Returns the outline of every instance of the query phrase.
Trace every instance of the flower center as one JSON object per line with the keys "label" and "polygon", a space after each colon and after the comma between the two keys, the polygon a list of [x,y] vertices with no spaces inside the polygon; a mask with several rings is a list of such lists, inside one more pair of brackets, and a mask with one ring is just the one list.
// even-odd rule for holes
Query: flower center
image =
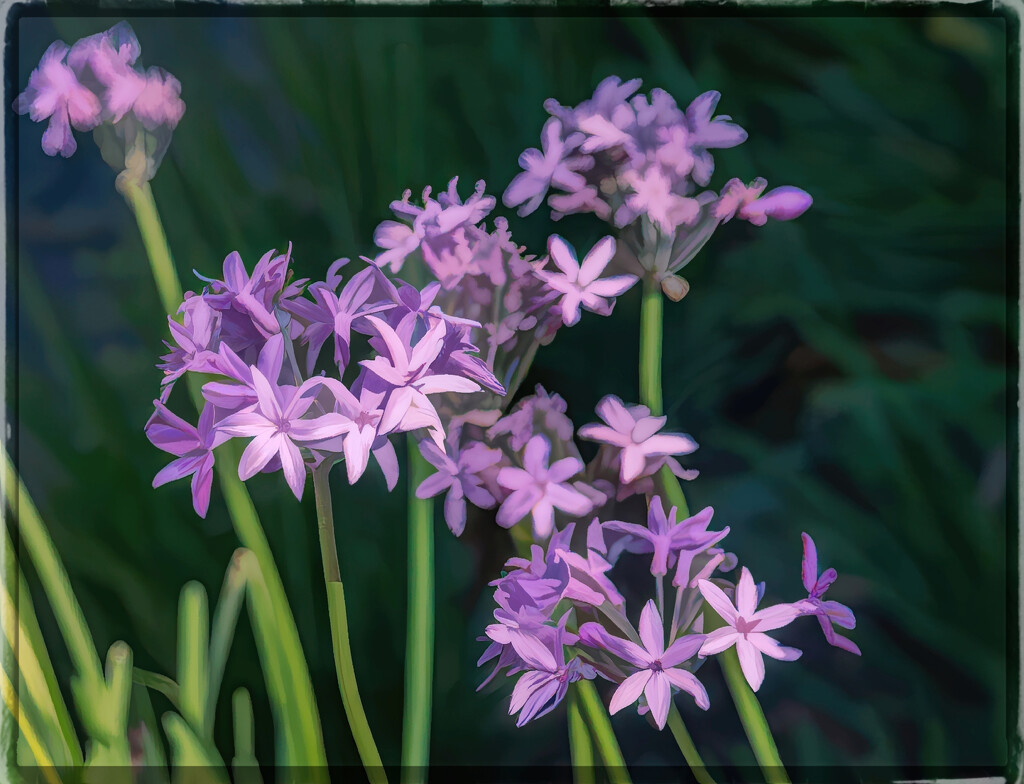
{"label": "flower center", "polygon": [[748,620],[748,619],[742,617],[738,617],[735,624],[736,631],[742,634],[746,634],[755,630],[757,626],[757,622]]}

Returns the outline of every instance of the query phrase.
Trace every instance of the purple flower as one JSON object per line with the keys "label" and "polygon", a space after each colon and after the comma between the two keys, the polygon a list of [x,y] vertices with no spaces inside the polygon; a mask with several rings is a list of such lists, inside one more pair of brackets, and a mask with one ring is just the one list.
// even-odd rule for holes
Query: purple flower
{"label": "purple flower", "polygon": [[677,508],[673,506],[666,516],[660,496],[654,496],[651,500],[648,511],[648,526],[644,526],[618,521],[610,521],[603,524],[603,529],[631,535],[641,541],[630,547],[631,551],[639,553],[652,552],[651,575],[662,576],[668,573],[668,568],[676,562],[677,554],[686,552],[686,573],[694,555],[704,551],[725,537],[729,532],[729,526],[720,531],[706,531],[713,514],[713,507],[707,507],[691,517],[681,521],[676,521]]}
{"label": "purple flower", "polygon": [[607,651],[639,669],[621,683],[612,698],[608,711],[613,714],[638,701],[642,694],[645,698],[658,728],[663,729],[667,721],[674,686],[693,696],[698,707],[707,710],[710,706],[708,695],[702,683],[692,673],[679,666],[697,654],[705,638],[703,634],[688,634],[675,639],[666,650],[663,621],[653,600],[649,600],[641,613],[639,634],[642,646],[628,640],[612,636],[599,623],[587,622],[579,628],[580,641],[584,644]]}
{"label": "purple flower", "polygon": [[691,453],[697,449],[697,444],[688,435],[673,433],[658,433],[668,419],[664,416],[656,417],[650,415],[650,410],[644,406],[625,406],[621,399],[613,395],[607,395],[598,404],[595,411],[605,424],[591,423],[580,428],[579,433],[581,438],[607,444],[620,450],[620,479],[623,484],[628,484],[647,472],[651,459]]}
{"label": "purple flower", "polygon": [[511,208],[521,204],[517,212],[521,217],[530,214],[539,207],[552,184],[567,190],[575,190],[584,186],[586,181],[577,171],[593,164],[587,157],[569,155],[583,137],[576,134],[563,141],[562,128],[560,121],[552,116],[545,124],[541,133],[541,149],[529,148],[519,156],[519,165],[525,170],[513,178],[502,197],[504,205]]}
{"label": "purple flower", "polygon": [[164,341],[170,352],[162,357],[163,363],[159,366],[165,375],[160,384],[169,385],[187,371],[203,373],[217,372],[216,363],[218,357],[216,346],[219,336],[219,315],[200,295],[187,298],[178,310],[184,314],[183,323],[179,323],[168,315],[168,322],[171,334],[176,346]]}
{"label": "purple flower", "polygon": [[444,449],[443,429],[436,411],[425,395],[443,392],[475,392],[481,388],[476,382],[459,376],[435,373],[432,366],[442,350],[447,325],[442,321],[437,322],[414,344],[407,343],[386,323],[375,316],[368,316],[367,321],[371,323],[382,341],[383,354],[359,363],[391,389],[379,427],[379,432],[386,433],[396,429],[405,430],[427,427],[439,448]]}
{"label": "purple flower", "polygon": [[180,99],[181,86],[178,79],[160,67],[152,67],[146,72],[141,89],[133,102],[133,112],[147,130],[154,130],[162,124],[173,130],[181,120],[185,110],[185,103]]}
{"label": "purple flower", "polygon": [[49,124],[42,136],[42,148],[48,156],[61,155],[66,158],[72,155],[77,147],[71,128],[81,131],[91,130],[101,123],[101,105],[96,95],[81,84],[73,71],[63,60],[70,49],[63,41],[58,40],[51,44],[42,57],[39,64],[30,74],[27,87],[14,101],[14,109],[19,114],[29,114],[32,121],[37,122],[49,119]]}
{"label": "purple flower", "polygon": [[253,367],[251,372],[257,403],[228,416],[218,425],[221,431],[232,436],[253,437],[239,460],[239,478],[247,480],[261,470],[276,456],[280,458],[286,481],[297,499],[301,500],[305,481],[306,468],[298,446],[340,435],[352,427],[352,422],[341,414],[329,413],[310,419],[302,419],[313,403],[315,394],[321,385],[321,379],[309,379],[300,386],[277,386],[271,383],[258,368]]}
{"label": "purple flower", "polygon": [[565,400],[555,393],[549,395],[539,383],[535,389],[535,394],[522,399],[511,412],[496,423],[488,431],[488,437],[492,439],[500,435],[509,435],[513,451],[520,451],[534,434],[538,420],[545,430],[555,436],[562,442],[570,442],[573,435],[573,422],[566,416],[567,406]]}
{"label": "purple flower", "polygon": [[209,504],[214,461],[213,449],[228,439],[228,434],[214,428],[216,413],[213,405],[206,405],[201,413],[197,428],[169,411],[161,401],[155,400],[155,413],[147,423],[145,430],[147,437],[156,447],[177,457],[154,476],[153,487],[158,487],[170,481],[192,476],[191,486],[194,509],[201,518],[205,518]]}
{"label": "purple flower", "polygon": [[112,122],[118,122],[131,110],[136,99],[146,86],[145,76],[132,68],[141,53],[141,47],[128,22],[121,22],[108,30],[79,40],[72,46],[67,58],[68,64],[81,79],[99,87],[98,92],[102,91],[105,112]]}
{"label": "purple flower", "polygon": [[558,235],[552,235],[549,239],[549,254],[560,272],[537,270],[536,274],[553,290],[562,294],[560,305],[564,324],[570,327],[579,321],[581,306],[589,311],[608,316],[613,306],[608,300],[622,294],[634,285],[639,279],[633,275],[621,275],[604,278],[599,277],[615,254],[615,240],[609,236],[602,239],[592,248],[581,264],[577,261],[574,249]]}
{"label": "purple flower", "polygon": [[425,479],[416,490],[417,498],[423,499],[435,496],[447,490],[444,508],[446,522],[453,533],[458,537],[463,532],[466,522],[466,498],[479,508],[491,508],[496,502],[493,496],[484,488],[478,475],[480,471],[499,462],[502,458],[501,451],[487,447],[481,443],[474,443],[462,450],[450,442],[454,439],[450,433],[447,454],[430,441],[421,441],[419,447],[424,458],[437,469],[436,473]]}
{"label": "purple flower", "polygon": [[554,508],[572,515],[584,515],[594,507],[591,501],[568,483],[569,479],[583,470],[583,462],[574,457],[567,457],[548,465],[551,448],[550,442],[544,437],[539,435],[530,439],[525,448],[522,468],[504,467],[498,473],[497,480],[500,485],[512,491],[502,504],[497,515],[498,524],[507,528],[514,526],[528,514],[532,515],[534,535],[543,540],[550,535],[554,526]]}
{"label": "purple flower", "polygon": [[791,604],[781,604],[757,610],[758,592],[748,568],[743,567],[736,589],[736,604],[734,605],[720,588],[708,580],[700,580],[698,586],[703,597],[728,625],[711,632],[700,649],[699,654],[705,656],[722,652],[735,644],[743,673],[752,689],[756,692],[764,680],[764,663],[762,654],[784,661],[792,661],[800,657],[801,653],[798,649],[783,646],[763,632],[783,627],[792,622],[801,612],[801,608]]}
{"label": "purple flower", "polygon": [[828,568],[818,576],[817,554],[815,545],[811,537],[806,533],[802,533],[803,550],[802,571],[803,584],[809,595],[807,599],[797,603],[807,613],[816,615],[827,640],[832,645],[861,656],[860,648],[852,641],[834,632],[833,624],[846,629],[854,629],[856,624],[855,616],[850,608],[836,601],[821,599],[838,576],[835,568]]}
{"label": "purple flower", "polygon": [[687,108],[686,117],[689,133],[688,141],[695,159],[692,174],[694,181],[705,186],[709,183],[714,169],[714,161],[708,150],[714,148],[730,148],[743,143],[747,138],[747,132],[731,121],[730,116],[724,115],[711,118],[722,95],[716,91],[709,91],[697,97]]}
{"label": "purple flower", "polygon": [[638,215],[645,214],[664,234],[673,234],[678,226],[692,224],[700,214],[700,203],[697,199],[676,193],[674,182],[660,166],[649,166],[641,173],[634,169],[627,170],[621,178],[633,192],[626,196],[625,202],[615,213],[615,224],[621,227],[630,224]]}
{"label": "purple flower", "polygon": [[596,674],[592,668],[577,657],[565,663],[565,646],[575,640],[575,635],[571,635],[564,630],[564,620],[556,627],[544,626],[536,634],[520,634],[512,638],[513,647],[526,666],[527,672],[521,675],[514,688],[509,711],[510,715],[520,713],[516,723],[518,727],[553,710],[565,697],[569,684],[585,678],[592,679]]}

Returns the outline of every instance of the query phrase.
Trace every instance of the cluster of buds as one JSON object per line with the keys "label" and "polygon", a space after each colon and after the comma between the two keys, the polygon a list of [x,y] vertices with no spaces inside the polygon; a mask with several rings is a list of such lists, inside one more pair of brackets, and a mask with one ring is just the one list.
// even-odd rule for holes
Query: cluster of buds
{"label": "cluster of buds", "polygon": [[172,132],[184,115],[185,105],[180,97],[181,85],[175,77],[156,66],[144,71],[138,64],[142,49],[128,22],[121,22],[108,30],[79,40],[70,47],[60,39],[51,44],[30,76],[26,90],[17,97],[13,107],[20,114],[27,114],[36,122],[49,121],[42,137],[42,148],[47,155],[69,157],[78,149],[73,131],[92,131],[106,162],[122,175],[119,183],[128,177],[139,183],[152,179],[169,144]]}

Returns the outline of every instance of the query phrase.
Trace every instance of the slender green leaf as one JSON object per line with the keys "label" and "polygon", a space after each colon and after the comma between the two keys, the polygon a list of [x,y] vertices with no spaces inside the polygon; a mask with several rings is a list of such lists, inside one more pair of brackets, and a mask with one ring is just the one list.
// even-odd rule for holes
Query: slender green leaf
{"label": "slender green leaf", "polygon": [[209,678],[209,615],[207,594],[204,587],[195,581],[185,585],[181,592],[178,621],[178,653],[177,670],[180,700],[180,709],[182,716],[200,737],[208,737],[205,723]]}
{"label": "slender green leaf", "polygon": [[212,730],[218,697],[228,656],[241,609],[244,601],[246,584],[245,575],[239,565],[239,559],[245,550],[237,550],[233,555],[224,579],[220,596],[214,611],[209,650],[209,677],[207,699],[205,710],[205,725],[208,735]]}

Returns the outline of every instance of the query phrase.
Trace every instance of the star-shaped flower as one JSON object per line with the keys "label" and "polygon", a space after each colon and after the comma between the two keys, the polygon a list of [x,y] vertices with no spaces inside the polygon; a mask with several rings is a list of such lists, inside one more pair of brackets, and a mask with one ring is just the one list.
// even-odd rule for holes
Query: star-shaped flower
{"label": "star-shaped flower", "polygon": [[807,599],[797,603],[806,612],[816,615],[827,640],[832,645],[861,656],[860,648],[852,641],[836,633],[833,624],[846,629],[854,629],[857,621],[850,607],[835,601],[821,599],[838,576],[835,568],[829,568],[818,575],[817,555],[815,545],[811,537],[806,533],[802,533],[803,550],[802,571],[803,584],[809,595]]}
{"label": "star-shaped flower", "polygon": [[639,280],[636,275],[621,275],[599,278],[615,254],[615,239],[609,236],[602,239],[592,248],[581,264],[577,261],[574,249],[558,235],[552,235],[549,239],[548,249],[550,257],[560,272],[536,270],[535,274],[552,290],[562,295],[560,304],[563,322],[567,327],[579,322],[581,308],[604,315],[610,314],[613,304],[608,300],[624,293]]}

